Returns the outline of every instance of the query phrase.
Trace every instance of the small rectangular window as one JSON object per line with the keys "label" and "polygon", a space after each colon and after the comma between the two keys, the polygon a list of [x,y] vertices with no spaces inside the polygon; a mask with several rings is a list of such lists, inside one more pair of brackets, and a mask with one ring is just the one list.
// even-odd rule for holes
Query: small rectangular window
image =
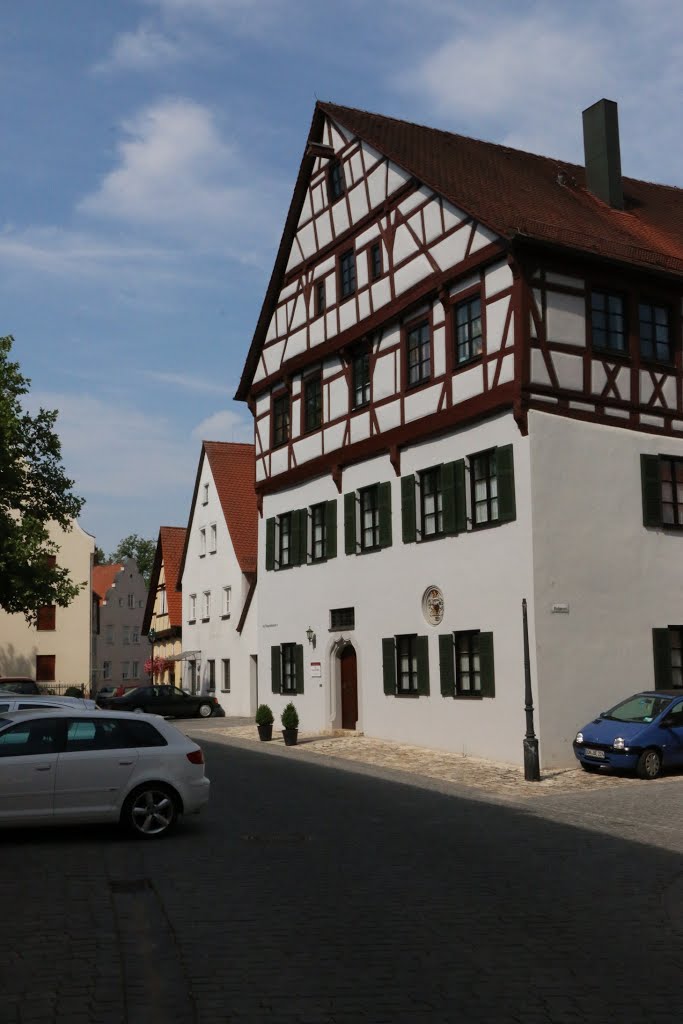
{"label": "small rectangular window", "polygon": [[130,609],[134,609],[135,607],[135,595],[131,593],[130,592],[127,596],[128,608]]}
{"label": "small rectangular window", "polygon": [[131,665],[131,676],[134,680],[139,678],[139,661],[133,661]]}
{"label": "small rectangular window", "polygon": [[461,696],[481,696],[482,689],[481,680],[481,671],[479,641],[479,632],[460,632],[455,634],[456,693]]}
{"label": "small rectangular window", "polygon": [[208,502],[209,490],[209,484],[204,482],[202,490],[202,504],[207,506]]}
{"label": "small rectangular window", "polygon": [[665,306],[646,303],[639,303],[639,324],[640,350],[642,358],[665,362],[672,362],[670,327],[670,318],[669,309]]}
{"label": "small rectangular window", "polygon": [[417,635],[396,636],[397,678],[397,693],[418,693],[418,668]]}
{"label": "small rectangular window", "polygon": [[354,294],[356,290],[356,271],[355,254],[354,250],[349,250],[340,257],[339,267],[340,287],[340,291],[342,298],[346,298]]}
{"label": "small rectangular window", "polygon": [[56,606],[52,604],[50,605],[44,605],[39,608],[37,614],[36,629],[40,631],[54,631],[56,627]]}
{"label": "small rectangular window", "polygon": [[482,336],[481,299],[477,296],[457,304],[454,311],[455,323],[456,363],[460,365],[481,356],[483,340]]}
{"label": "small rectangular window", "polygon": [[111,661],[105,660],[103,663],[103,679],[111,679]]}
{"label": "small rectangular window", "polygon": [[279,568],[283,568],[292,564],[291,535],[291,513],[285,513],[279,517],[278,522],[279,562]]}
{"label": "small rectangular window", "polygon": [[211,591],[204,591],[202,597],[202,617],[203,621],[207,621],[210,617],[211,611]]}
{"label": "small rectangular window", "polygon": [[277,447],[284,444],[288,441],[290,433],[290,402],[289,393],[285,393],[278,396],[273,400],[273,447]]}
{"label": "small rectangular window", "polygon": [[217,547],[217,524],[211,524],[209,530],[209,553],[216,553]]}
{"label": "small rectangular window", "polygon": [[206,554],[206,528],[201,528],[199,532],[199,551],[200,557],[204,557]]}
{"label": "small rectangular window", "polygon": [[407,333],[407,378],[408,386],[414,386],[430,379],[431,372],[431,334],[428,321],[424,321],[410,329]]}
{"label": "small rectangular window", "polygon": [[168,609],[167,602],[167,594],[165,588],[160,590],[158,595],[159,601],[159,605],[158,614],[163,615],[167,614]]}
{"label": "small rectangular window", "polygon": [[315,286],[315,315],[318,316],[322,315],[325,311],[326,307],[326,292],[325,283],[324,279],[317,282]]}
{"label": "small rectangular window", "polygon": [[282,669],[282,693],[297,693],[296,680],[296,644],[283,644],[281,647]]}
{"label": "small rectangular window", "polygon": [[36,655],[36,682],[51,682],[55,681],[56,659],[56,655]]}
{"label": "small rectangular window", "polygon": [[661,487],[661,497],[662,521],[663,525],[683,526],[683,460],[669,457],[661,456],[659,460]]}
{"label": "small rectangular window", "polygon": [[440,536],[444,533],[443,514],[443,492],[441,467],[435,467],[424,471],[419,474],[420,486],[420,505],[421,531],[422,539],[433,536]]}
{"label": "small rectangular window", "polygon": [[326,503],[321,503],[311,507],[311,561],[316,562],[325,560],[326,556]]}
{"label": "small rectangular window", "polygon": [[472,516],[474,525],[482,525],[498,519],[498,481],[496,469],[496,451],[492,450],[471,457]]}
{"label": "small rectangular window", "polygon": [[230,669],[230,659],[222,659],[222,666],[221,689],[223,693],[229,693],[231,688]]}
{"label": "small rectangular window", "polygon": [[372,280],[378,280],[382,275],[383,270],[382,263],[382,250],[381,243],[377,242],[372,245],[370,249],[370,275]]}
{"label": "small rectangular window", "polygon": [[370,399],[370,361],[369,350],[367,346],[364,346],[355,352],[352,358],[352,383],[353,387],[352,404],[353,408],[356,409],[363,407],[369,403]]}
{"label": "small rectangular window", "polygon": [[372,486],[359,491],[360,511],[360,546],[362,551],[371,550],[380,546],[379,490],[377,486]]}
{"label": "small rectangular window", "polygon": [[222,616],[225,618],[229,617],[231,613],[231,586],[223,587],[222,596]]}
{"label": "small rectangular window", "polygon": [[127,661],[123,661],[121,664],[121,676],[123,680],[127,680],[129,678],[130,670],[130,663]]}
{"label": "small rectangular window", "polygon": [[316,375],[305,380],[304,385],[304,431],[307,433],[317,429],[321,426],[322,420],[322,380],[320,375]]}
{"label": "small rectangular window", "polygon": [[591,315],[592,343],[595,348],[618,353],[627,353],[627,346],[626,322],[623,296],[603,291],[593,291],[591,295]]}
{"label": "small rectangular window", "polygon": [[130,631],[128,626],[122,626],[122,643],[125,645],[129,645],[130,641]]}
{"label": "small rectangular window", "polygon": [[346,189],[345,180],[342,164],[338,159],[333,159],[329,164],[327,173],[328,193],[329,202],[333,203],[343,195]]}
{"label": "small rectangular window", "polygon": [[197,595],[192,593],[189,597],[188,609],[188,613],[189,621],[192,622],[196,621],[196,603]]}
{"label": "small rectangular window", "polygon": [[209,692],[215,692],[215,660],[211,659],[207,659],[207,688]]}
{"label": "small rectangular window", "polygon": [[105,642],[110,645],[114,643],[114,630],[112,625],[107,625],[105,632]]}
{"label": "small rectangular window", "polygon": [[330,630],[336,630],[355,629],[355,607],[348,607],[346,608],[332,609],[330,612]]}

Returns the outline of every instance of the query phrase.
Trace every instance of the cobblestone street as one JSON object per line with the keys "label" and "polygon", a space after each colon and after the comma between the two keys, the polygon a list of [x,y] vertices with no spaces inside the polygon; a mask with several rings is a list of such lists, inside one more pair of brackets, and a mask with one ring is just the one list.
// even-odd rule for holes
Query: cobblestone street
{"label": "cobblestone street", "polygon": [[348,736],[307,737],[295,748],[255,741],[253,724],[216,720],[182,724],[204,746],[214,793],[207,815],[183,822],[175,835],[159,843],[134,842],[112,828],[21,830],[3,833],[0,893],[4,927],[0,935],[3,996],[0,1007],[1,1024],[260,1024],[516,1024],[573,1024],[618,1018],[631,1024],[669,1024],[680,1019],[676,998],[683,963],[683,876],[680,829],[683,777],[674,774],[655,783],[560,773],[528,789],[516,769]]}

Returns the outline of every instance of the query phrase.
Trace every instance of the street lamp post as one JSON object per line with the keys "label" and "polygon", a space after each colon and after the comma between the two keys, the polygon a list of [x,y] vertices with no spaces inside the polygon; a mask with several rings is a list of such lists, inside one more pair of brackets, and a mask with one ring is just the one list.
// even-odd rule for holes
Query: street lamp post
{"label": "street lamp post", "polygon": [[523,620],[524,654],[526,734],[523,743],[525,781],[540,781],[540,769],[538,743],[534,730],[533,711],[533,698],[531,684],[531,678],[529,648],[527,613],[527,602],[524,598],[522,602]]}

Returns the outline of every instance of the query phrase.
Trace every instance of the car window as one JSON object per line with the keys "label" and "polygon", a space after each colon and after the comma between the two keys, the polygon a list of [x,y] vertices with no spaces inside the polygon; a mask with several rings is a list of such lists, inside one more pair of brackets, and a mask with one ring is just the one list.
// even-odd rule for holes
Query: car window
{"label": "car window", "polygon": [[[51,705],[46,703],[41,703],[22,701],[17,704],[17,710],[46,710],[50,709]],[[59,702],[55,702],[52,706],[56,710],[60,710],[65,706]]]}
{"label": "car window", "polygon": [[130,745],[129,738],[120,721],[111,719],[80,719],[68,721],[66,748],[66,752],[117,749],[123,749]]}
{"label": "car window", "polygon": [[47,754],[55,752],[58,746],[60,723],[60,719],[34,719],[16,724],[0,733],[0,757],[33,755],[38,754]]}
{"label": "car window", "polygon": [[683,702],[679,702],[679,703],[669,709],[667,717],[669,717],[677,719],[677,725],[683,725]]}
{"label": "car window", "polygon": [[128,720],[121,723],[124,727],[129,738],[130,746],[141,747],[149,747],[164,746],[168,745],[167,741],[155,727],[149,722]]}
{"label": "car window", "polygon": [[0,713],[7,711],[8,711],[10,706],[9,703],[1,703],[0,706]]}
{"label": "car window", "polygon": [[671,698],[658,696],[641,694],[633,696],[617,705],[605,713],[603,717],[623,722],[644,723],[650,723],[666,709],[671,702]]}
{"label": "car window", "polygon": [[174,699],[184,699],[187,695],[183,690],[177,687],[170,687]]}

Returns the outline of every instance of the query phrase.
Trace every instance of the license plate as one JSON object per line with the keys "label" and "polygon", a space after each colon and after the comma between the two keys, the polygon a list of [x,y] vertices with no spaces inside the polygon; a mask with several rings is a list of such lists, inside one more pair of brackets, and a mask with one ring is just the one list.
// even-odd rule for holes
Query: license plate
{"label": "license plate", "polygon": [[585,748],[585,756],[592,757],[598,759],[605,759],[605,753],[603,750],[599,750],[590,748]]}

